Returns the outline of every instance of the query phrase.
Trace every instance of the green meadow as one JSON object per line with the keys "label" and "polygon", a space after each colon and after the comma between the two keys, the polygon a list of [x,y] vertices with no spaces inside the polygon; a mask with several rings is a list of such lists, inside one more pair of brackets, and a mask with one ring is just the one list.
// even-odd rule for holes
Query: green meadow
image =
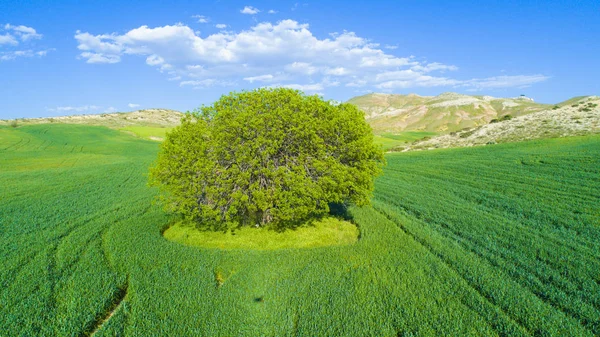
{"label": "green meadow", "polygon": [[344,244],[273,247],[261,250],[242,245],[223,250],[216,245],[191,245],[168,240],[161,234],[180,220],[153,203],[157,191],[147,186],[147,169],[155,159],[160,144],[103,127],[49,124],[0,128],[0,336],[222,336],[600,336],[600,135],[456,149],[388,154],[384,174],[377,179],[372,207],[350,208],[351,220],[360,234]]}
{"label": "green meadow", "polygon": [[401,131],[403,132],[391,133],[386,133],[376,134],[374,137],[374,141],[376,144],[380,144],[385,151],[390,150],[394,148],[399,146],[406,145],[414,141],[422,139],[426,137],[432,137],[438,134],[436,132],[420,131]]}
{"label": "green meadow", "polygon": [[142,126],[128,126],[119,128],[119,130],[126,132],[141,138],[155,140],[161,140],[165,138],[167,133],[173,128],[171,127],[164,127]]}
{"label": "green meadow", "polygon": [[357,241],[359,234],[357,226],[348,221],[333,217],[328,217],[307,223],[294,230],[276,231],[265,228],[242,227],[233,231],[224,231],[199,230],[191,223],[179,222],[166,229],[162,234],[166,239],[186,245],[206,248],[270,250],[292,248],[310,248],[353,244]]}

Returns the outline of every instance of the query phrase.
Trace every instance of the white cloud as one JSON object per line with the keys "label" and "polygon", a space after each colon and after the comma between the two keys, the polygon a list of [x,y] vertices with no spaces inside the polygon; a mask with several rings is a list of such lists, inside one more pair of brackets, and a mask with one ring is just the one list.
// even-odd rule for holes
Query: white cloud
{"label": "white cloud", "polygon": [[[376,87],[380,89],[403,89],[417,87],[437,87],[441,86],[460,87],[467,87],[471,91],[475,91],[514,87],[521,88],[527,87],[533,84],[545,81],[550,77],[543,75],[524,75],[502,76],[465,80],[460,80],[443,77],[435,77],[426,75],[422,75],[414,72],[412,76],[408,75],[403,78],[399,76],[394,79],[377,84]],[[390,75],[386,73],[384,76]],[[412,70],[408,70],[410,73]]]}
{"label": "white cloud", "polygon": [[107,54],[109,55],[98,53],[84,52],[79,55],[84,58],[85,58],[87,63],[116,63],[120,62],[121,59],[119,55],[113,55]]}
{"label": "white cloud", "polygon": [[252,6],[245,6],[241,11],[240,9],[240,13],[245,14],[253,15],[259,13],[260,11],[260,10]]}
{"label": "white cloud", "polygon": [[206,23],[210,22],[210,18],[203,15],[193,15],[192,18],[196,19],[198,23]]}
{"label": "white cloud", "polygon": [[228,27],[228,25],[226,24],[216,24],[215,27],[219,29],[224,29]]}
{"label": "white cloud", "polygon": [[389,90],[422,87],[438,87],[442,86],[487,89],[511,86],[520,87],[547,80],[544,75],[528,75],[504,76],[462,80],[439,75],[444,72],[458,72],[458,67],[437,62],[423,62],[412,56],[400,57],[385,51],[377,44],[352,32],[345,31],[322,38],[313,35],[308,25],[291,20],[283,20],[276,23],[262,22],[240,32],[224,31],[204,36],[183,24],[154,27],[142,26],[121,34],[105,34],[95,35],[85,32],[77,31],[75,35],[82,59],[89,63],[118,63],[125,57],[138,57],[167,75],[168,80],[179,81],[180,86],[198,89],[216,86],[231,86],[243,80],[247,85],[265,82],[316,92],[338,85],[366,90],[375,88]]}
{"label": "white cloud", "polygon": [[96,111],[101,109],[101,107],[93,105],[86,105],[84,106],[61,106],[53,108],[47,108],[48,111],[55,112],[81,112]]}
{"label": "white cloud", "polygon": [[324,88],[323,84],[319,83],[315,83],[317,84],[290,84],[282,85],[282,88],[283,87],[304,91],[311,92],[322,91]]}
{"label": "white cloud", "polygon": [[373,68],[384,67],[400,67],[410,65],[415,65],[418,63],[410,61],[410,58],[400,58],[385,54],[381,51],[379,49],[377,55],[371,55],[362,57],[360,64],[361,67],[369,67]]}
{"label": "white cloud", "polygon": [[311,75],[317,72],[318,68],[314,66],[311,65],[311,63],[303,62],[294,62],[285,66],[284,67],[285,70],[291,73],[297,73],[307,75]]}
{"label": "white cloud", "polygon": [[8,34],[3,34],[5,35],[0,35],[0,45],[5,44],[17,45],[18,43],[18,42],[12,35]]}
{"label": "white cloud", "polygon": [[112,113],[117,112],[117,109],[114,107],[109,107],[105,109],[104,112],[105,113]]}
{"label": "white cloud", "polygon": [[530,86],[530,85],[548,80],[550,77],[540,74],[535,75],[524,75],[502,76],[498,76],[480,79],[473,79],[468,81],[464,81],[465,86],[473,87],[473,88],[478,90],[515,87],[521,88]]}
{"label": "white cloud", "polygon": [[381,72],[375,76],[375,81],[380,82],[394,80],[410,80],[418,78],[421,74],[421,73],[408,69],[406,70],[400,70]]}
{"label": "white cloud", "polygon": [[27,41],[31,39],[41,39],[42,35],[37,33],[35,29],[33,28],[21,25],[16,26],[9,24],[5,24],[4,26],[4,30],[11,31],[18,37],[23,41]]}
{"label": "white cloud", "polygon": [[215,86],[228,86],[235,85],[235,83],[233,82],[216,80],[211,78],[212,79],[194,80],[188,80],[180,82],[180,86],[182,87],[189,86],[195,89],[201,89],[210,87]]}
{"label": "white cloud", "polygon": [[346,84],[346,87],[363,87],[367,85],[369,83],[365,80],[354,80]]}
{"label": "white cloud", "polygon": [[390,45],[386,44],[384,47],[385,49],[394,50],[398,48],[398,46],[394,45]]}
{"label": "white cloud", "polygon": [[199,80],[195,81],[188,80],[190,81],[184,81],[180,82],[180,86],[212,86],[212,84],[216,81],[213,79],[207,79],[203,80]]}
{"label": "white cloud", "polygon": [[128,107],[133,109],[134,108],[140,107],[140,104],[130,103],[129,102]]}
{"label": "white cloud", "polygon": [[269,11],[268,9],[268,14],[274,14],[278,13],[278,11],[271,9]]}
{"label": "white cloud", "polygon": [[257,76],[249,77],[244,78],[244,80],[249,82],[252,83],[255,81],[263,82],[265,81],[269,81],[273,80],[274,76],[270,74],[265,74],[267,75],[261,75]]}
{"label": "white cloud", "polygon": [[341,76],[349,74],[349,71],[346,69],[342,67],[335,67],[337,68],[333,68],[327,69],[325,70],[325,74],[337,76]]}
{"label": "white cloud", "polygon": [[453,65],[445,65],[440,63],[434,62],[435,63],[431,63],[424,65],[417,65],[412,67],[411,69],[417,71],[423,72],[440,71],[455,71],[459,68]]}
{"label": "white cloud", "polygon": [[[28,26],[5,24],[0,26],[0,61],[8,61],[23,57],[27,58],[36,57],[41,57],[46,56],[48,52],[55,49],[36,50],[34,44],[31,40],[41,39],[42,35],[37,33],[35,29]],[[2,31],[6,31],[3,34]]]}
{"label": "white cloud", "polygon": [[155,54],[151,54],[153,55],[148,56],[146,60],[146,62],[147,64],[153,66],[166,64],[163,58]]}
{"label": "white cloud", "polygon": [[461,81],[446,78],[442,77],[435,77],[423,75],[417,76],[417,77],[409,79],[388,81],[377,84],[376,87],[380,89],[404,89],[418,87],[427,87],[450,86],[455,86],[461,84]]}
{"label": "white cloud", "polygon": [[6,61],[13,60],[20,57],[30,58],[33,57],[41,57],[46,56],[49,51],[53,51],[55,49],[41,50],[37,51],[29,49],[30,50],[16,50],[5,52],[0,52],[0,61]]}

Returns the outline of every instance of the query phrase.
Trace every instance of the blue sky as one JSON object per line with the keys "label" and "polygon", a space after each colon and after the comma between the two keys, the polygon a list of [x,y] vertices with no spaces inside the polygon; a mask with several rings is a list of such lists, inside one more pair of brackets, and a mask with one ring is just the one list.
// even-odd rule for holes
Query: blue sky
{"label": "blue sky", "polygon": [[449,91],[472,94],[508,97],[524,94],[544,103],[556,103],[577,95],[600,94],[600,1],[475,1],[445,2],[431,1],[219,1],[102,1],[94,2],[64,1],[0,1],[0,119],[136,110],[140,108],[162,107],[185,111],[210,103],[229,91],[268,86],[286,86],[322,95],[327,99],[343,100],[370,92],[434,95]]}

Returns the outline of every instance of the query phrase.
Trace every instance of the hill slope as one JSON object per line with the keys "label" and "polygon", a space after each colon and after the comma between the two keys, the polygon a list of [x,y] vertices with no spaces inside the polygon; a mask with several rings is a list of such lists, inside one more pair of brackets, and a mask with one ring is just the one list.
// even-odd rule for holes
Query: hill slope
{"label": "hill slope", "polygon": [[409,149],[423,149],[457,147],[461,147],[528,140],[542,138],[552,138],[600,133],[600,96],[588,96],[571,99],[558,105],[553,109],[536,112],[509,120],[488,124],[474,128],[462,130],[423,141],[419,141],[412,145]]}
{"label": "hill slope", "polygon": [[[82,124],[87,125],[105,126],[113,128],[119,128],[131,126],[169,127],[178,125],[183,114],[178,111],[167,109],[146,109],[129,112],[94,114],[78,115],[52,117],[18,119],[17,122],[20,125],[43,124],[48,123]],[[12,121],[6,120],[0,120],[0,125],[7,125]]]}
{"label": "hill slope", "polygon": [[551,108],[551,105],[536,103],[528,97],[508,98],[496,98],[489,96],[472,96],[454,93],[444,93],[438,96],[421,96],[413,94],[404,95],[373,93],[349,99],[348,103],[354,104],[366,112],[366,118],[376,133],[388,132],[409,131],[448,132],[488,124],[491,120],[501,118],[506,115],[519,116]]}
{"label": "hill slope", "polygon": [[162,141],[168,131],[179,124],[183,114],[178,111],[167,109],[146,109],[129,112],[77,115],[53,117],[34,118],[11,120],[0,120],[0,125],[22,126],[26,125],[45,124],[53,123],[56,124],[75,124],[95,126],[103,126],[118,130],[137,137],[158,141]]}

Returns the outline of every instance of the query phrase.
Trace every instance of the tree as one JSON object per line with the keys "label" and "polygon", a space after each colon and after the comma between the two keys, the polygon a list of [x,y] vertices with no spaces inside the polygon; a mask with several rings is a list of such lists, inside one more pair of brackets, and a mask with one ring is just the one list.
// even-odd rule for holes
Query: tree
{"label": "tree", "polygon": [[293,89],[277,88],[232,93],[223,96],[211,106],[204,106],[184,116],[181,125],[169,132],[161,146],[157,161],[150,170],[150,183],[159,187],[166,207],[203,227],[222,229],[245,225],[281,228],[294,227],[311,218],[328,214],[330,204],[369,204],[375,176],[380,173],[384,160],[381,148],[373,144],[372,130],[365,120],[362,112],[350,104],[335,105],[316,96],[308,96]]}

